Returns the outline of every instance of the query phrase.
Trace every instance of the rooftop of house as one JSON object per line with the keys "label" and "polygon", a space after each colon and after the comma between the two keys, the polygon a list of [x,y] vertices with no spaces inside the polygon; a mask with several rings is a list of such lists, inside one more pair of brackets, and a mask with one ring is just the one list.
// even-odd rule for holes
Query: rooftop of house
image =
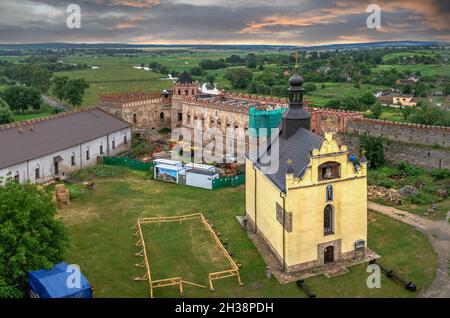
{"label": "rooftop of house", "polygon": [[56,115],[7,125],[0,126],[0,147],[1,151],[0,160],[0,168],[4,168],[54,153],[67,148],[72,147],[111,133],[130,127],[129,124],[97,108],[90,108]]}

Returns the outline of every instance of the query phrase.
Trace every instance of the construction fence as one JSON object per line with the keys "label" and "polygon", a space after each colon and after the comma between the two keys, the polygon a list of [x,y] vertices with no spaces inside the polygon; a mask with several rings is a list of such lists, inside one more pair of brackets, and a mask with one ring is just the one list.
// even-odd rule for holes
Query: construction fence
{"label": "construction fence", "polygon": [[226,177],[222,177],[215,179],[212,180],[212,189],[218,189],[227,187],[238,186],[244,184],[245,184],[245,174],[241,175]]}
{"label": "construction fence", "polygon": [[135,170],[146,171],[150,171],[154,166],[154,162],[144,162],[132,159],[125,157],[103,157],[103,164],[107,165],[122,166],[130,168]]}

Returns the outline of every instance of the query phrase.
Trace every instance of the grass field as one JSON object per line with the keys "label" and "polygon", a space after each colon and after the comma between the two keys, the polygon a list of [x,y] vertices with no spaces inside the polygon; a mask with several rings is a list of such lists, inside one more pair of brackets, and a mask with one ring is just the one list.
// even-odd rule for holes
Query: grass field
{"label": "grass field", "polygon": [[[226,242],[236,262],[242,264],[240,271],[244,286],[238,288],[235,277],[215,281],[216,292],[192,286],[186,287],[186,297],[305,297],[295,284],[281,285],[274,279],[268,280],[265,276],[265,264],[248,237],[245,231],[236,221],[235,216],[244,214],[244,187],[228,188],[212,191],[148,180],[145,174],[120,170],[120,173],[102,173],[111,177],[95,178],[95,188],[92,192],[84,190],[71,200],[71,207],[60,212],[59,216],[68,227],[71,238],[71,246],[66,258],[68,262],[78,264],[93,285],[95,297],[148,297],[148,284],[144,282],[134,282],[134,278],[143,274],[143,270],[133,265],[141,260],[134,256],[138,249],[133,247],[134,241],[132,227],[138,217],[165,216],[202,212],[222,235],[220,239]],[[381,263],[396,270],[404,279],[414,281],[420,290],[431,284],[437,265],[437,258],[425,236],[408,226],[370,211],[368,245],[382,256]],[[154,244],[154,267],[161,277],[176,271],[179,266],[200,277],[211,267],[211,259],[202,255],[203,246],[197,246],[199,232],[188,230],[182,233],[164,232],[154,242],[150,233],[150,244]],[[368,289],[366,285],[367,274],[365,264],[351,268],[351,273],[341,277],[329,279],[322,276],[308,279],[307,283],[319,297],[412,297],[416,296],[383,277],[381,289]],[[156,290],[156,297],[178,297],[176,286]],[[197,255],[195,259],[179,256],[180,250],[191,255]],[[167,258],[158,251],[166,250],[174,258]],[[174,243],[177,238],[183,238],[178,245]]]}
{"label": "grass field", "polygon": [[[134,69],[133,66],[140,66],[142,62],[146,67],[151,62],[157,62],[167,67],[169,71],[175,71],[180,72],[191,69],[192,67],[197,66],[200,61],[206,59],[218,59],[227,57],[233,54],[245,54],[241,52],[210,51],[206,52],[180,53],[173,53],[169,55],[107,56],[101,55],[97,56],[93,55],[71,56],[62,59],[65,63],[84,64],[98,67],[98,69],[90,69],[56,73],[57,76],[67,76],[70,78],[83,78],[89,82],[90,87],[87,91],[82,106],[95,105],[100,95],[105,93],[141,90],[146,92],[159,91],[172,88],[172,81],[166,80],[161,80],[161,78],[167,77],[167,74],[161,74],[149,71]],[[207,72],[215,75],[217,80],[220,84],[225,85],[225,80],[223,79],[224,69],[220,70],[213,70]]]}
{"label": "grass field", "polygon": [[[204,228],[200,220],[196,219],[182,222],[181,224],[177,222],[162,223],[160,227],[157,223],[149,224],[143,224],[142,228],[147,249],[147,253],[151,269],[152,280],[167,279],[167,278],[180,277],[184,280],[202,285],[208,288],[208,274],[212,272],[217,272],[231,269],[230,264],[223,255],[211,236]],[[162,289],[156,289],[155,292],[157,296]]]}
{"label": "grass field", "polygon": [[450,65],[443,65],[429,64],[431,65],[423,64],[415,64],[413,65],[379,65],[371,70],[374,72],[379,72],[391,69],[396,69],[399,71],[406,71],[406,70],[414,72],[420,71],[421,76],[443,76],[448,77],[450,73]]}

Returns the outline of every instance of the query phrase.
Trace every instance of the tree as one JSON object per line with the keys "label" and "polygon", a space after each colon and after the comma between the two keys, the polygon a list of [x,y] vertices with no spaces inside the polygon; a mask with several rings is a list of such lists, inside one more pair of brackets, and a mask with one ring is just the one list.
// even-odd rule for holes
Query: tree
{"label": "tree", "polygon": [[315,91],[317,88],[315,84],[313,83],[306,83],[304,86],[304,90],[305,94],[311,92]]}
{"label": "tree", "polygon": [[8,106],[4,103],[2,99],[0,99],[0,125],[12,123],[14,121],[13,114]]}
{"label": "tree", "polygon": [[367,133],[360,136],[359,140],[360,142],[360,148],[365,151],[365,155],[369,163],[369,167],[379,167],[385,164],[384,151],[384,143],[382,138],[377,137],[369,135]]}
{"label": "tree", "polygon": [[325,105],[326,108],[337,109],[342,109],[343,107],[341,100],[337,99],[330,99]]}
{"label": "tree", "polygon": [[342,98],[342,104],[344,108],[344,109],[349,110],[357,111],[361,110],[361,107],[359,102],[356,98],[349,96]]}
{"label": "tree", "polygon": [[24,296],[27,284],[27,273],[32,270],[47,269],[61,261],[68,246],[68,235],[63,223],[54,218],[56,210],[50,194],[38,189],[36,185],[28,184],[21,184],[9,178],[0,182],[0,292],[0,297],[5,296],[13,297]]}
{"label": "tree", "polygon": [[366,107],[370,107],[376,103],[376,97],[370,92],[368,92],[359,98],[359,103]]}
{"label": "tree", "polygon": [[448,84],[444,87],[443,92],[443,94],[446,96],[450,95],[450,85]]}
{"label": "tree", "polygon": [[243,89],[247,88],[253,77],[252,73],[248,68],[244,67],[238,67],[234,68],[228,68],[225,73],[225,79],[231,80],[230,81],[232,85],[234,89]]}
{"label": "tree", "polygon": [[206,77],[206,82],[213,85],[215,81],[215,76],[212,74],[208,74]]}
{"label": "tree", "polygon": [[376,102],[371,108],[371,114],[373,118],[378,119],[382,113],[383,109],[381,104],[378,102]]}
{"label": "tree", "polygon": [[41,94],[39,90],[33,87],[29,87],[16,85],[7,88],[3,92],[2,96],[4,100],[9,106],[12,111],[24,111],[30,108],[35,109],[35,110],[40,109],[42,102]]}
{"label": "tree", "polygon": [[80,106],[82,103],[85,92],[85,91],[89,86],[89,84],[83,79],[70,79],[72,80],[68,80],[65,86],[65,95],[64,93],[65,98],[71,105],[76,106]]}
{"label": "tree", "polygon": [[70,79],[66,76],[60,77],[59,76],[55,76],[52,82],[52,92],[55,96],[61,100],[63,100],[65,97],[65,86],[67,82]]}
{"label": "tree", "polygon": [[204,71],[200,66],[196,66],[192,68],[191,68],[189,72],[191,75],[198,76],[203,76],[205,72]]}
{"label": "tree", "polygon": [[419,83],[415,85],[414,90],[414,96],[417,97],[426,97],[427,95],[427,91],[426,87],[423,83]]}
{"label": "tree", "polygon": [[431,104],[431,103],[426,102],[419,105],[420,106],[416,106],[409,116],[408,120],[414,123],[425,125],[437,125],[450,126],[450,115],[447,111],[443,110],[438,107]]}

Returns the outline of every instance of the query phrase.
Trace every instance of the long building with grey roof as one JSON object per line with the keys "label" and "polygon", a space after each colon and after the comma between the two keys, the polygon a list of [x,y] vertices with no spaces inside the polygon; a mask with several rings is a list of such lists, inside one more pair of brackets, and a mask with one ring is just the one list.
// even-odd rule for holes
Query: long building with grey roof
{"label": "long building with grey roof", "polygon": [[0,178],[13,178],[21,182],[43,183],[56,178],[63,179],[71,173],[89,166],[96,165],[98,156],[111,156],[129,150],[131,142],[131,128],[130,124],[98,108],[90,108],[17,123],[0,126]]}

